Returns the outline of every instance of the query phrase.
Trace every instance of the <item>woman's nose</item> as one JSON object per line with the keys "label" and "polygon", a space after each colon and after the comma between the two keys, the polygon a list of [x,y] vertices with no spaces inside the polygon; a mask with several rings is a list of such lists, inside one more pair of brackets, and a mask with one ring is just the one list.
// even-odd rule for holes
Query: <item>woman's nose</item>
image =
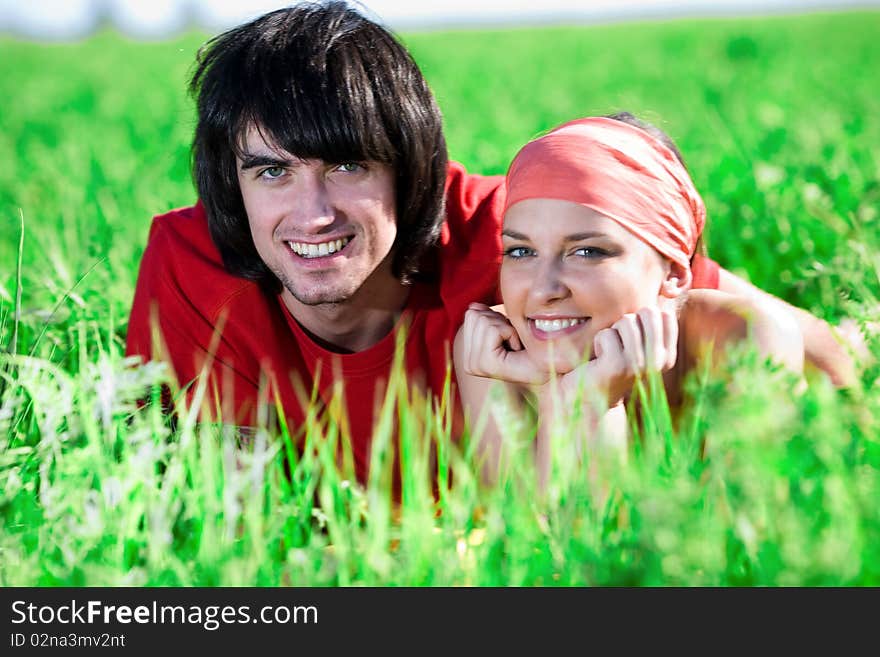
{"label": "woman's nose", "polygon": [[532,283],[531,291],[531,295],[535,301],[545,305],[567,297],[570,292],[568,287],[563,280],[561,263],[555,260],[548,261],[541,265],[535,273],[535,277]]}

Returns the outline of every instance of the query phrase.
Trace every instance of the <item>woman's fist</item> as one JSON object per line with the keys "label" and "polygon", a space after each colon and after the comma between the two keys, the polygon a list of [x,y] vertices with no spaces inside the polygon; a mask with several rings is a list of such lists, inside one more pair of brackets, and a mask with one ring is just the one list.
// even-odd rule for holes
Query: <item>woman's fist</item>
{"label": "woman's fist", "polygon": [[467,311],[460,332],[463,371],[471,375],[508,381],[523,384],[543,384],[550,378],[548,372],[530,359],[516,331],[506,316],[493,310],[484,304],[471,302]]}

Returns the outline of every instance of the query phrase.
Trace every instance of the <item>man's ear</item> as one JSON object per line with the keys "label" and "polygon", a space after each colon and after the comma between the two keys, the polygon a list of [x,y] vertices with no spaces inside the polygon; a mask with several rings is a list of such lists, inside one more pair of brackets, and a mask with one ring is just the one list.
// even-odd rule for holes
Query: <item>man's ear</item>
{"label": "man's ear", "polygon": [[690,267],[675,262],[669,261],[669,267],[667,271],[665,279],[661,282],[660,295],[670,299],[676,299],[690,289],[692,282],[692,273]]}

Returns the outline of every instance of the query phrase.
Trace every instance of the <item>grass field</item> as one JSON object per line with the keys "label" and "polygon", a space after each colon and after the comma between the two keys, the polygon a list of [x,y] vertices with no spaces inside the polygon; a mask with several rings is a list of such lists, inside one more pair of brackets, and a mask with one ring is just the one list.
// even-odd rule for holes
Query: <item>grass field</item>
{"label": "grass field", "polygon": [[[171,42],[135,43],[108,32],[81,43],[45,46],[0,39],[0,417],[0,585],[602,585],[880,585],[880,368],[869,365],[855,388],[839,392],[818,378],[796,395],[790,379],[745,353],[727,377],[692,382],[693,408],[678,432],[667,427],[657,401],[626,466],[610,468],[607,495],[597,496],[561,453],[548,499],[537,501],[526,464],[496,490],[482,490],[468,473],[466,452],[449,445],[444,414],[411,397],[404,380],[391,388],[404,410],[384,415],[376,434],[380,445],[398,421],[412,467],[400,507],[391,506],[382,476],[361,489],[331,467],[336,428],[315,417],[307,429],[312,447],[302,459],[287,453],[279,436],[259,433],[248,448],[236,448],[226,429],[185,422],[173,434],[156,410],[134,411],[143,387],[162,380],[161,367],[127,368],[121,356],[134,283],[151,216],[195,201],[187,166],[194,111],[184,91],[194,54],[207,35],[193,34]],[[707,244],[712,258],[762,287],[833,322],[847,315],[861,322],[878,319],[880,244],[880,13],[845,13],[790,17],[402,35],[432,85],[444,114],[451,155],[475,172],[501,173],[521,143],[566,119],[626,109],[661,126],[677,141],[708,207]],[[434,504],[425,472],[424,447],[435,439],[456,473]],[[284,475],[284,459],[291,458],[292,477]]]}

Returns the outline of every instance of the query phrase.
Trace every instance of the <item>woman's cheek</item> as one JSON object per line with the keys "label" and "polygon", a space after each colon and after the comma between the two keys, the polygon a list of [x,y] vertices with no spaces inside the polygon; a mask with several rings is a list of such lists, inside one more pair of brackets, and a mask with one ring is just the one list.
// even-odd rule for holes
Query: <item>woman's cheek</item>
{"label": "woman's cheek", "polygon": [[515,267],[506,267],[502,264],[499,287],[502,298],[509,315],[513,307],[520,311],[524,300],[528,293],[529,286],[528,277],[517,271]]}

